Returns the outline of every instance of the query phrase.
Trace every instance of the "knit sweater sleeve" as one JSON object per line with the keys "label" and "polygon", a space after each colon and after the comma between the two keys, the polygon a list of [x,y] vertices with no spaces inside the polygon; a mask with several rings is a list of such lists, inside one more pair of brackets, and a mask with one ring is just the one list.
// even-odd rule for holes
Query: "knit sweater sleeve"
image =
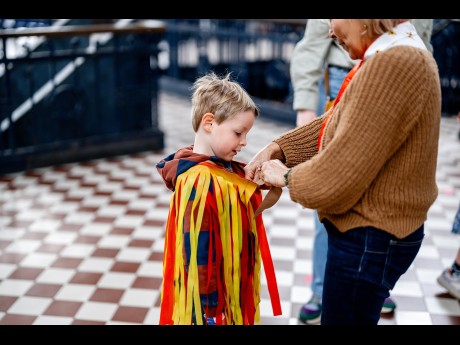
{"label": "knit sweater sleeve", "polygon": [[[412,134],[413,129],[423,121],[422,116],[432,116],[436,111],[423,111],[424,107],[432,110],[436,105],[437,98],[435,63],[428,52],[413,47],[396,47],[377,54],[364,63],[344,93],[325,129],[322,150],[310,160],[298,164],[290,174],[289,188],[291,199],[305,207],[331,214],[339,214],[350,210],[366,192],[382,172],[383,168],[396,170],[390,175],[396,180],[389,180],[387,184],[397,184],[398,169],[405,169],[412,164],[411,159],[420,161],[422,138]],[[302,139],[298,130],[287,134],[294,136],[287,147],[283,147],[283,140],[279,142],[288,161],[298,162],[290,152],[299,152],[302,144],[308,144],[317,139],[317,135]],[[393,168],[384,165],[397,153],[403,155],[405,159]],[[418,145],[416,152],[406,153],[396,152],[406,144],[410,135],[411,145]],[[298,157],[304,158],[309,155],[305,153],[297,153]],[[379,193],[385,194],[384,183]]]}
{"label": "knit sweater sleeve", "polygon": [[283,134],[273,141],[279,145],[281,149],[283,158],[273,157],[274,158],[278,158],[285,162],[286,166],[291,167],[295,166],[310,159],[318,153],[318,138],[320,129],[326,115],[315,118],[313,121],[303,126],[295,128]]}

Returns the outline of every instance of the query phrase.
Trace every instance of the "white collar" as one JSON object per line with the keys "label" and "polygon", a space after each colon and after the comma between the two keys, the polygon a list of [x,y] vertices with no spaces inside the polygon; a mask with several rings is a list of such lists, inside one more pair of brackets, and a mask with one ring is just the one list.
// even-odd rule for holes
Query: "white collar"
{"label": "white collar", "polygon": [[416,47],[421,49],[428,50],[420,37],[417,33],[415,28],[413,24],[407,21],[397,25],[394,29],[388,32],[381,35],[370,45],[366,51],[364,56],[364,60],[378,53],[386,50],[395,46],[399,46],[403,45]]}

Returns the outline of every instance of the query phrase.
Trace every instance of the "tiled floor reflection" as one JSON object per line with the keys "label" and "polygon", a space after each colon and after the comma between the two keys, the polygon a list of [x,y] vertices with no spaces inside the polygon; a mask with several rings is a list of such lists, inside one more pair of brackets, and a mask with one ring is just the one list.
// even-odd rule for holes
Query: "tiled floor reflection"
{"label": "tiled floor reflection", "polygon": [[[87,324],[158,324],[164,225],[168,212],[170,193],[164,186],[155,169],[156,162],[178,148],[193,143],[193,132],[190,125],[190,105],[187,99],[163,93],[160,97],[161,126],[166,136],[166,149],[162,152],[152,152],[43,169],[0,177],[0,324],[52,325]],[[394,314],[381,317],[380,325],[460,325],[460,303],[448,295],[436,282],[436,278],[443,268],[450,265],[460,244],[460,236],[456,237],[450,233],[450,226],[460,199],[460,143],[457,139],[458,125],[454,118],[442,118],[441,138],[438,174],[439,196],[430,211],[426,225],[427,235],[420,253],[412,266],[397,284],[392,294],[398,305]],[[313,236],[312,211],[304,209],[291,202],[286,190],[278,203],[264,214],[282,300],[283,315],[273,318],[264,279],[263,299],[261,305],[262,324],[296,325],[299,308],[310,297],[311,259]],[[249,146],[236,158],[246,161],[266,143],[290,127],[259,118],[249,136]]]}

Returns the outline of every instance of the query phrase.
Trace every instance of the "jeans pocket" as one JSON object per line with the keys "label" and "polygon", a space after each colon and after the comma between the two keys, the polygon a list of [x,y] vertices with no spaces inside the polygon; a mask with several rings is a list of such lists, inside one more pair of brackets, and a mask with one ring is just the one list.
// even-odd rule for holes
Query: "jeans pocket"
{"label": "jeans pocket", "polygon": [[422,232],[420,239],[415,239],[408,241],[403,239],[399,240],[391,240],[390,243],[384,271],[382,284],[389,289],[393,289],[399,278],[408,270],[418,253],[423,241],[424,235]]}

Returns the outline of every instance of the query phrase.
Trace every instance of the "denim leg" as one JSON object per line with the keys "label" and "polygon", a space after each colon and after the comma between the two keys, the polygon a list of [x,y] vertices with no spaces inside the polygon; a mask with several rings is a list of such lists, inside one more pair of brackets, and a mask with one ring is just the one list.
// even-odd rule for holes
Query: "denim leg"
{"label": "denim leg", "polygon": [[328,234],[328,252],[324,282],[321,325],[347,324],[364,325],[377,325],[380,317],[380,313],[384,300],[388,296],[401,275],[405,273],[415,258],[421,246],[424,235],[424,229],[423,225],[412,234],[403,239],[398,239],[394,236],[384,231],[371,227],[363,227],[350,230],[344,233],[339,232],[329,221],[325,220],[325,224]]}
{"label": "denim leg", "polygon": [[318,107],[316,112],[317,114],[317,116],[321,116],[324,112],[324,108],[326,100],[326,94],[325,90],[324,77],[320,79],[318,86],[319,93],[318,98]]}
{"label": "denim leg", "polygon": [[323,287],[325,267],[326,265],[328,243],[327,232],[323,224],[319,220],[318,215],[316,209],[314,212],[315,229],[315,233],[313,247],[313,270],[312,283],[311,287],[313,294],[321,298],[323,293]]}
{"label": "denim leg", "polygon": [[343,81],[349,72],[347,70],[331,66],[330,68],[329,66],[329,77],[331,94],[334,99],[337,95],[339,91]]}
{"label": "denim leg", "polygon": [[[315,232],[313,247],[313,271],[311,288],[313,294],[321,298],[323,293],[324,277],[327,255],[328,245],[327,232],[323,224],[319,220],[316,209],[314,212]],[[333,67],[329,67],[329,76],[330,92],[332,97],[335,98],[339,91],[342,83],[348,72],[345,70]],[[323,114],[326,98],[324,79],[323,77],[320,81],[318,86],[319,90],[319,102],[317,112],[318,116]]]}
{"label": "denim leg", "polygon": [[[332,99],[336,97],[339,91],[343,81],[348,73],[347,70],[334,67],[329,67],[329,86]],[[326,100],[325,86],[323,77],[318,84],[319,92],[319,99],[317,112],[318,116],[322,115],[324,112],[324,108]]]}
{"label": "denim leg", "polygon": [[455,234],[460,234],[460,204],[457,210],[456,215],[455,215],[452,227],[451,232]]}

